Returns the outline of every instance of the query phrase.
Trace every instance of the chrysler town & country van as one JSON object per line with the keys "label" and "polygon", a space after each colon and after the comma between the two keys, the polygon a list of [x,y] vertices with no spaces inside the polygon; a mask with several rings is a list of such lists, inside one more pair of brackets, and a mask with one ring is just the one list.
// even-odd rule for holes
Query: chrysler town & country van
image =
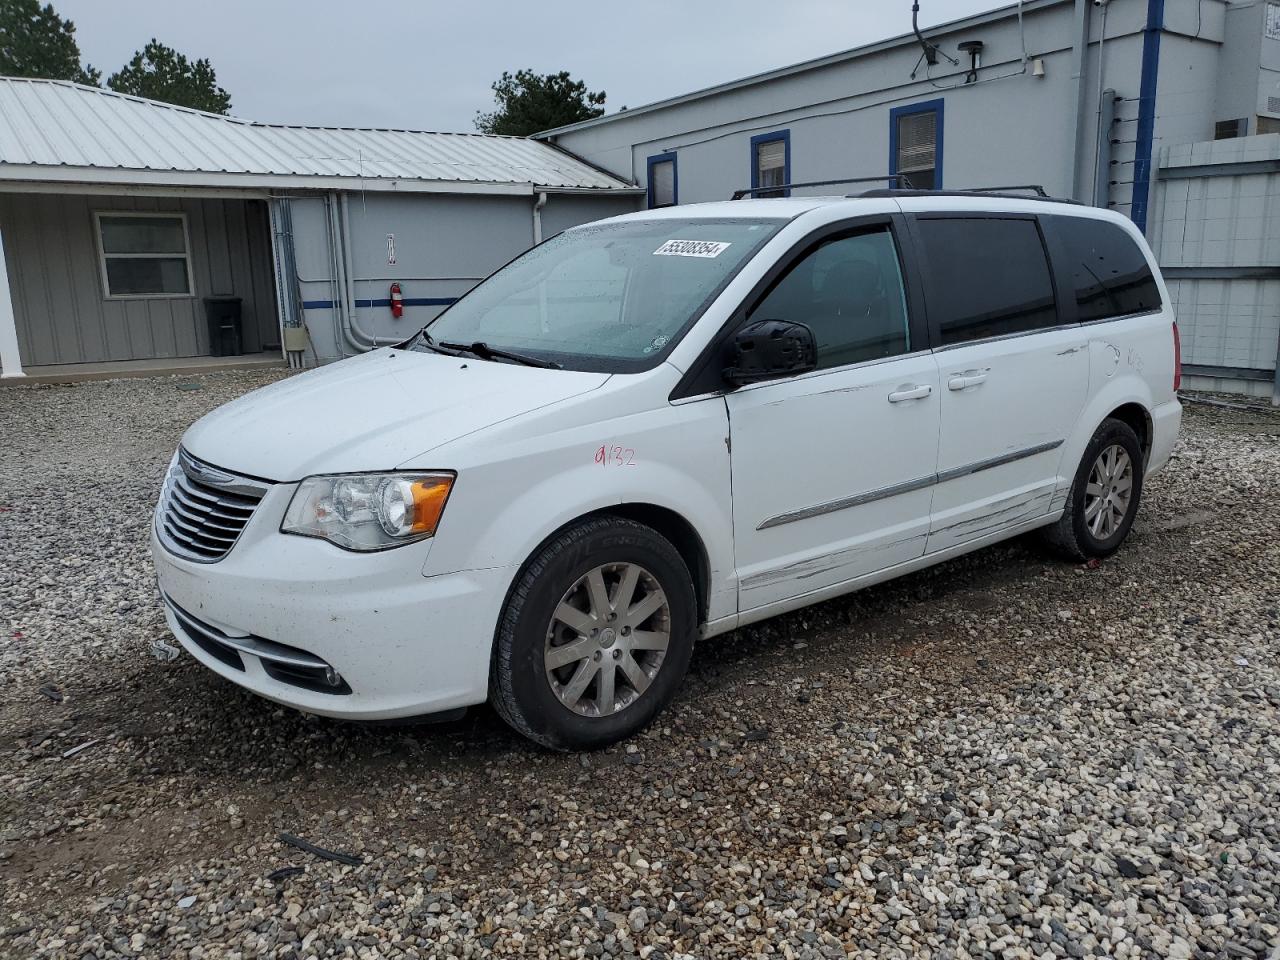
{"label": "chrysler town & country van", "polygon": [[517,257],[404,343],[284,380],[218,408],[188,429],[169,469],[156,513],[152,548],[169,626],[186,649],[212,671],[269,699],[320,715],[366,720],[445,715],[488,700],[517,731],[553,748],[595,748],[641,730],[675,695],[696,641],[1035,530],[1067,558],[1105,557],[1122,544],[1136,516],[1146,478],[1166,464],[1180,427],[1178,337],[1165,286],[1140,232],[1120,215],[1072,204],[1006,196],[878,191],[855,198],[762,199],[658,209],[573,228]]}

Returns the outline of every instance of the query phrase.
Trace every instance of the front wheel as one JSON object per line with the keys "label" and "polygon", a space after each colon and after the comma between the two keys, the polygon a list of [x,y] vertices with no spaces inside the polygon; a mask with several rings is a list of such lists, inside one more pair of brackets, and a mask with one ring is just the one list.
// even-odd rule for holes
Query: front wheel
{"label": "front wheel", "polygon": [[490,698],[500,715],[518,732],[545,746],[562,750],[599,748],[626,738],[644,728],[673,697],[687,669],[696,629],[696,605],[691,575],[677,550],[656,531],[632,521],[606,517],[575,524],[544,545],[520,573],[502,616],[495,643]]}
{"label": "front wheel", "polygon": [[1044,530],[1044,539],[1054,551],[1068,559],[1081,560],[1106,557],[1115,552],[1125,540],[1135,519],[1142,493],[1144,460],[1140,442],[1132,427],[1120,420],[1108,419],[1096,431],[1087,448],[1077,471],[1064,513],[1058,522]]}

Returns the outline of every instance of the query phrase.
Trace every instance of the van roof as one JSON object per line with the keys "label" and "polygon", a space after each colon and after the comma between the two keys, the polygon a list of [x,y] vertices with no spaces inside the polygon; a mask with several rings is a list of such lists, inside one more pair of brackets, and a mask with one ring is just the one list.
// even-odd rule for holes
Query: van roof
{"label": "van roof", "polygon": [[1082,205],[1073,201],[976,193],[928,193],[883,191],[873,196],[814,196],[779,198],[749,198],[727,201],[715,201],[657,208],[624,215],[614,220],[663,219],[794,219],[815,209],[846,205],[850,216],[892,210],[907,213],[936,212],[970,212],[1049,213],[1071,216],[1124,221],[1123,217],[1113,211]]}

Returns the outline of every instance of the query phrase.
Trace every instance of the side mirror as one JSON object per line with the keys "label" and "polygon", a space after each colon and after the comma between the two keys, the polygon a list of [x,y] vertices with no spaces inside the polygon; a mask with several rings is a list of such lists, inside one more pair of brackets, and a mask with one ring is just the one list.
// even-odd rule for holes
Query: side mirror
{"label": "side mirror", "polygon": [[816,341],[812,330],[804,324],[778,320],[764,320],[750,323],[736,334],[731,344],[730,364],[723,372],[724,379],[737,386],[810,371],[816,368]]}

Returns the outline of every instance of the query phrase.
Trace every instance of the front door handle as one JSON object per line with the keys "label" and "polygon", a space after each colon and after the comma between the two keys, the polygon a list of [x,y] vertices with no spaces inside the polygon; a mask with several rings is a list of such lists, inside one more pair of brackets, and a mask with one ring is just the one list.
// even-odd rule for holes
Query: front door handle
{"label": "front door handle", "polygon": [[988,373],[987,371],[965,371],[964,373],[953,375],[948,381],[948,389],[952,391],[960,391],[970,387],[980,385],[986,381]]}
{"label": "front door handle", "polygon": [[921,399],[929,396],[932,391],[932,385],[922,385],[906,386],[888,395],[888,401],[891,403],[897,403],[910,400]]}

